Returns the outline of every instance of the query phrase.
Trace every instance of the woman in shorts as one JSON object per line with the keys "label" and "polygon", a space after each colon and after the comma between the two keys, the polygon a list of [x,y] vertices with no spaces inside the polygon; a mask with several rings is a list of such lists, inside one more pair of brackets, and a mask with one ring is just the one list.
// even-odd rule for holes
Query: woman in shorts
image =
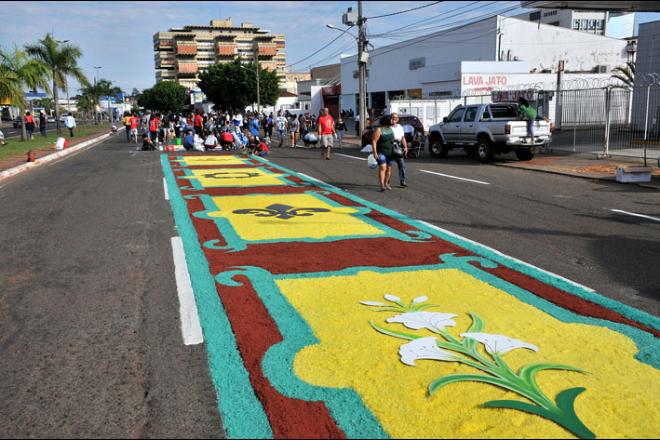
{"label": "woman in shorts", "polygon": [[393,152],[395,136],[391,126],[391,115],[384,115],[380,121],[380,126],[374,131],[372,141],[373,155],[377,160],[379,167],[379,175],[380,191],[391,190],[390,181],[392,169],[392,161],[394,163]]}

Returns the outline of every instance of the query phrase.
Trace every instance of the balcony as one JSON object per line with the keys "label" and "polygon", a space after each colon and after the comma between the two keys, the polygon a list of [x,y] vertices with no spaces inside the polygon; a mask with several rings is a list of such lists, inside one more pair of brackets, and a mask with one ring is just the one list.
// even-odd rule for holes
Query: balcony
{"label": "balcony", "polygon": [[277,70],[278,64],[275,62],[263,62],[263,61],[259,63],[262,69],[263,68],[264,69],[272,72]]}
{"label": "balcony", "polygon": [[197,53],[197,44],[194,42],[177,42],[176,49],[176,54],[184,56],[195,56]]}
{"label": "balcony", "polygon": [[172,50],[174,47],[174,41],[172,40],[157,40],[155,41],[154,42],[154,50],[158,51],[165,50]]}
{"label": "balcony", "polygon": [[196,62],[177,62],[177,77],[196,77],[198,70],[198,66]]}
{"label": "balcony", "polygon": [[260,57],[271,57],[277,55],[277,45],[273,43],[258,43],[257,45],[259,58]]}
{"label": "balcony", "polygon": [[216,52],[217,56],[224,57],[222,56],[227,56],[234,57],[237,53],[237,44],[219,43],[217,45]]}

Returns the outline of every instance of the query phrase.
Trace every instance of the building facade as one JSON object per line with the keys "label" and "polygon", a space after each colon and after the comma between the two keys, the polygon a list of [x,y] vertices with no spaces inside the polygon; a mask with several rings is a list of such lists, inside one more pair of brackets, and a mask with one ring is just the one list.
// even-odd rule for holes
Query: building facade
{"label": "building facade", "polygon": [[[367,91],[368,107],[380,109],[388,107],[390,100],[405,98],[428,98],[459,97],[491,93],[495,91],[529,87],[555,90],[550,78],[555,78],[560,61],[563,61],[565,76],[571,75],[574,79],[599,80],[609,78],[612,68],[625,64],[628,58],[626,41],[555,26],[535,23],[511,17],[499,16],[380,48],[371,51],[368,66]],[[357,111],[358,81],[356,55],[341,59],[342,108]]]}
{"label": "building facade", "polygon": [[283,85],[285,78],[285,36],[271,33],[267,30],[263,30],[250,23],[243,23],[239,26],[234,25],[231,18],[224,20],[211,20],[209,26],[187,25],[181,28],[173,28],[168,31],[156,33],[153,38],[155,56],[156,82],[167,80],[175,81],[191,90],[198,89],[196,84],[199,79],[199,73],[214,64],[230,62],[239,57],[248,62],[258,59],[262,68],[277,72]]}

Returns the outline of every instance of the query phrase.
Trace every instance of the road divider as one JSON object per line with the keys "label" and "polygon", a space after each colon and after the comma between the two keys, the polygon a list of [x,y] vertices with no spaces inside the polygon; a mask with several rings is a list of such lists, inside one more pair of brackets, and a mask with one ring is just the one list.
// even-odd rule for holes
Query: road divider
{"label": "road divider", "polygon": [[660,222],[660,218],[655,217],[642,214],[634,213],[616,209],[610,209],[610,211],[627,215],[641,218],[648,219],[653,221]]}
{"label": "road divider", "polygon": [[486,185],[490,185],[490,183],[482,181],[464,178],[456,176],[441,173],[425,170],[420,170],[421,172],[440,176],[459,180],[466,181],[479,184]]}
{"label": "road divider", "polygon": [[197,311],[196,302],[194,296],[182,241],[180,237],[172,237],[171,241],[173,253],[173,258],[175,266],[175,274],[180,305],[181,330],[183,339],[185,345],[195,345],[203,342],[203,335]]}

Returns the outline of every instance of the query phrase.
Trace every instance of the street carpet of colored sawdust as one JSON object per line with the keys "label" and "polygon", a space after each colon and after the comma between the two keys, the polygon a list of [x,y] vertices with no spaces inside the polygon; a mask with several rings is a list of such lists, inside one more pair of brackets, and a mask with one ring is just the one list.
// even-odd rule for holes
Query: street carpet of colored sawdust
{"label": "street carpet of colored sawdust", "polygon": [[[428,311],[456,314],[456,326],[447,328],[455,337],[468,330],[471,323],[468,313],[477,313],[485,323],[484,333],[505,335],[540,347],[538,352],[518,348],[503,356],[513,370],[534,363],[559,363],[584,370],[588,373],[555,370],[543,371],[536,378],[542,390],[552,399],[565,389],[585,387],[574,403],[577,416],[599,438],[656,438],[660,432],[660,371],[635,358],[641,348],[648,355],[653,336],[610,321],[600,321],[537,299],[525,302],[515,297],[530,286],[524,277],[511,278],[529,286],[514,286],[487,272],[466,272],[476,267],[467,265],[461,269],[411,265],[441,263],[415,263],[410,248],[425,250],[437,242],[412,242],[405,232],[413,226],[392,226],[390,214],[365,201],[335,202],[353,197],[334,189],[292,184],[295,172],[274,173],[247,161],[229,156],[179,156],[170,164],[187,167],[211,165],[215,168],[178,168],[174,177],[168,165],[165,169],[178,225],[194,224],[198,235],[188,234],[186,251],[205,336],[213,376],[229,437],[287,437],[303,431],[307,437],[367,437],[385,434],[397,438],[573,438],[573,434],[551,421],[519,410],[483,408],[484,403],[495,400],[525,400],[519,395],[484,383],[462,382],[447,385],[429,398],[428,387],[432,381],[449,374],[478,372],[467,366],[445,361],[417,360],[414,367],[401,363],[398,350],[406,341],[376,332],[369,324],[370,320],[390,329],[423,336],[434,336],[426,330],[415,331],[385,320],[398,312],[378,312],[359,301],[382,301],[385,294],[400,296],[405,304],[422,295],[438,307]],[[377,244],[387,245],[393,264],[372,263],[356,273],[349,270],[383,251]],[[194,248],[208,242],[247,242],[247,249],[204,247],[204,254]],[[534,282],[551,284],[554,277],[530,270]],[[279,265],[290,253],[297,252],[299,266]],[[251,276],[241,275],[228,284],[226,274],[245,272],[249,266]],[[438,256],[447,245],[437,235]],[[276,259],[271,256],[273,244],[281,250]],[[204,276],[214,277],[216,283],[205,284]],[[409,249],[402,257],[391,249]],[[319,209],[309,216],[299,209]],[[471,253],[486,252],[476,244]],[[223,268],[208,275],[208,267]],[[237,196],[234,188],[239,188],[247,195]],[[181,208],[189,218],[182,222]],[[194,260],[187,252],[199,252]],[[269,162],[269,170],[279,168]]]}
{"label": "street carpet of colored sawdust", "polygon": [[[217,168],[215,169],[196,169],[192,170],[192,176],[186,177],[191,180],[197,180],[201,186],[205,188],[222,187],[260,186],[267,186],[286,185],[286,182],[280,180],[281,175],[267,172],[261,169],[253,168],[240,169],[232,168]],[[254,177],[250,174],[256,174]]]}
{"label": "street carpet of colored sawdust", "polygon": [[584,423],[600,438],[650,438],[660,433],[660,372],[633,359],[638,349],[630,339],[610,330],[596,326],[564,323],[500,290],[455,269],[442,270],[421,270],[392,274],[361,272],[357,275],[322,278],[280,280],[277,285],[289,301],[310,325],[321,344],[305,347],[295,358],[295,373],[305,381],[319,386],[355,389],[389,435],[396,438],[478,438],[482,437],[573,438],[569,432],[545,419],[515,410],[479,408],[481,404],[491,400],[509,399],[520,400],[520,396],[486,384],[464,382],[448,385],[431,397],[427,397],[427,387],[435,379],[448,374],[477,372],[472,368],[454,363],[425,360],[416,360],[416,367],[406,366],[399,361],[398,349],[405,341],[378,333],[369,326],[368,321],[375,321],[391,328],[414,333],[400,324],[385,324],[385,320],[397,313],[376,312],[360,304],[361,300],[382,300],[384,294],[389,293],[402,297],[404,304],[421,295],[428,295],[430,303],[442,305],[434,311],[457,314],[457,326],[449,329],[456,337],[470,326],[469,312],[476,312],[485,322],[485,332],[505,335],[535,344],[540,348],[538,353],[521,349],[505,354],[505,361],[515,369],[530,363],[549,362],[566,364],[586,370],[589,374],[561,371],[541,372],[538,377],[539,386],[551,397],[568,388],[584,387],[588,390],[576,400],[576,412]]}
{"label": "street carpet of colored sawdust", "polygon": [[[384,232],[355,216],[358,212],[356,208],[334,206],[316,197],[306,194],[280,194],[276,195],[259,195],[216,197],[212,199],[220,211],[209,212],[210,217],[227,219],[236,232],[243,240],[250,241],[281,239],[305,238],[320,239],[333,237],[368,236],[384,236]],[[256,216],[268,211],[268,207],[277,204],[300,208],[317,208],[329,211],[306,216],[302,215],[289,218],[280,218],[276,216]],[[234,211],[258,209],[262,211],[253,214],[239,214]]]}

